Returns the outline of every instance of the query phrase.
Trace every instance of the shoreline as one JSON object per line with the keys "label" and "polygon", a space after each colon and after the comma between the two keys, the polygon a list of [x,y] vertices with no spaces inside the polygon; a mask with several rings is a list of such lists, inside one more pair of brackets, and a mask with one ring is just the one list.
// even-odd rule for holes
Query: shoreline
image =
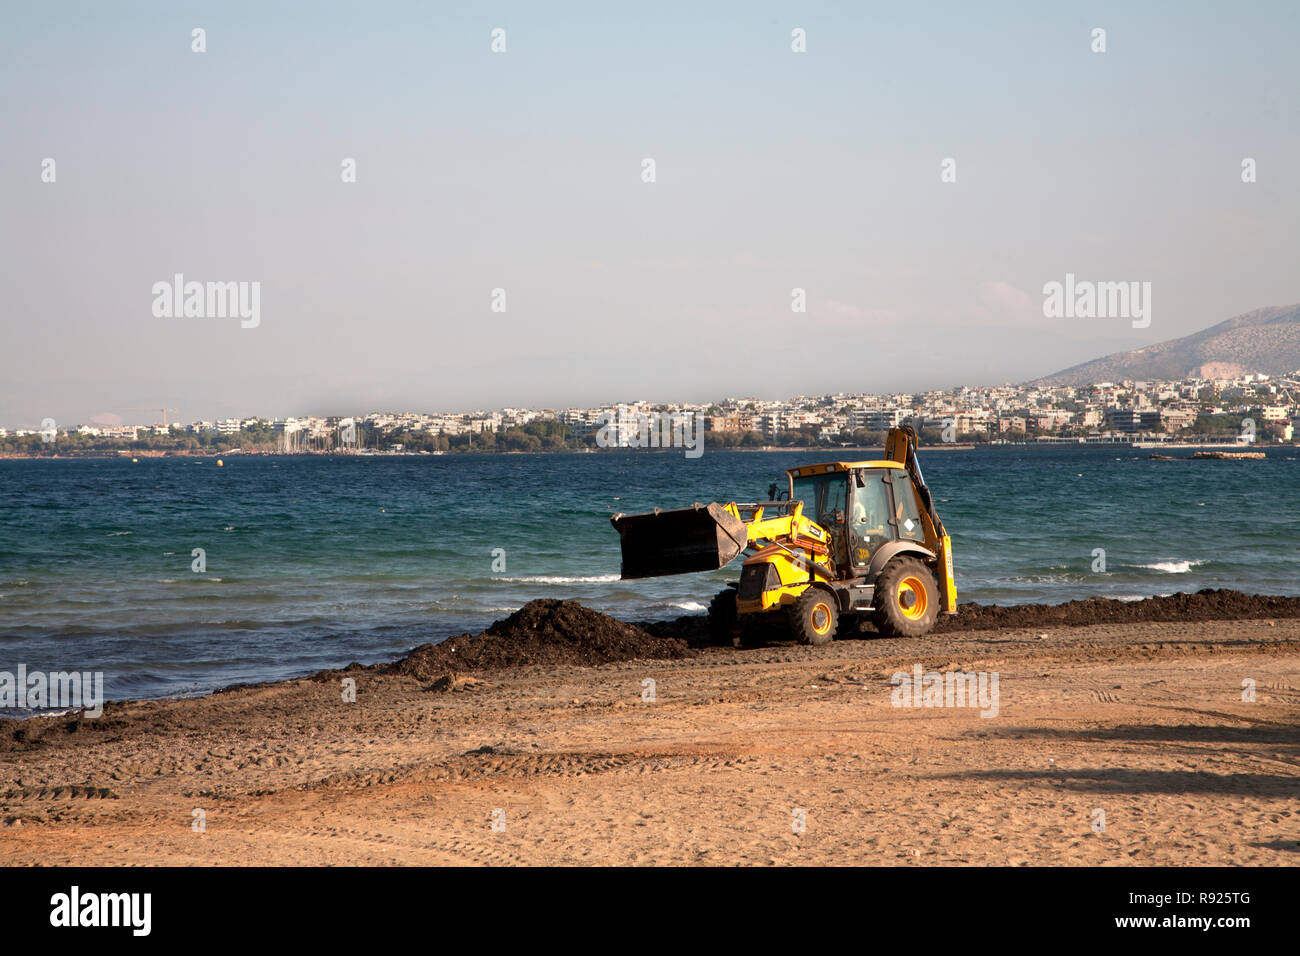
{"label": "shoreline", "polygon": [[[1136,626],[1152,623],[1191,625],[1242,620],[1300,620],[1300,596],[1251,594],[1231,589],[1204,589],[1194,593],[1178,592],[1129,600],[1092,596],[1052,604],[982,605],[972,602],[959,605],[958,616],[940,615],[934,630],[921,642],[953,638],[964,631],[1043,628],[1068,629],[1095,625]],[[519,617],[526,609],[538,605],[577,605],[597,629],[605,622],[632,629],[655,639],[679,642],[694,651],[708,650],[726,653],[728,649],[712,647],[707,615],[696,613],[659,620],[626,620],[588,609],[576,600],[540,599],[529,603],[475,635],[452,635],[411,648],[403,657],[366,664],[357,662],[266,681],[241,681],[204,690],[145,697],[105,698],[104,707],[199,700],[237,690],[274,687],[304,680],[314,681],[359,673],[402,673],[405,665],[432,650],[461,644],[463,660],[431,667],[435,670],[471,674],[516,670],[538,664],[529,655],[536,652],[508,646],[491,654],[506,663],[477,667],[463,654],[465,642],[486,641],[494,630]],[[0,732],[18,722],[60,718],[82,719],[79,708],[51,709],[20,714],[0,713]],[[764,646],[797,646],[778,629],[770,632]],[[884,640],[872,631],[837,637],[836,642],[851,640]],[[405,668],[407,673],[429,672],[431,664],[422,660],[419,665]]]}

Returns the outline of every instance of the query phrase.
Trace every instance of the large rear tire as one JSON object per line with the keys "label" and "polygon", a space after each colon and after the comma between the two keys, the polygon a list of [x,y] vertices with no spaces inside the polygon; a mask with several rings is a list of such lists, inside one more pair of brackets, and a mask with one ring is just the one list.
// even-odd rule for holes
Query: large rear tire
{"label": "large rear tire", "polygon": [[916,558],[900,557],[889,562],[876,579],[873,600],[873,621],[882,635],[888,637],[920,637],[932,630],[939,608],[939,598],[937,582],[931,570]]}
{"label": "large rear tire", "polygon": [[733,588],[728,588],[714,596],[709,605],[708,614],[710,640],[715,646],[733,646],[738,632],[737,591]]}
{"label": "large rear tire", "polygon": [[838,611],[835,599],[830,593],[817,587],[810,586],[803,591],[788,610],[790,630],[801,643],[814,646],[825,646],[834,639],[838,623]]}

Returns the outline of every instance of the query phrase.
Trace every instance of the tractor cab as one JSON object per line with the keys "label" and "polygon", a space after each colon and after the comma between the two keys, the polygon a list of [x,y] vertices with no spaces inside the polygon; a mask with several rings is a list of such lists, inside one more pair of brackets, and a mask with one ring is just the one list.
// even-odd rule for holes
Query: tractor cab
{"label": "tractor cab", "polygon": [[924,545],[926,541],[917,495],[910,476],[903,465],[892,461],[840,462],[803,466],[788,470],[791,500],[803,501],[803,513],[829,533],[834,564],[848,576],[864,573],[869,566],[873,555],[885,544],[902,540],[911,540]]}

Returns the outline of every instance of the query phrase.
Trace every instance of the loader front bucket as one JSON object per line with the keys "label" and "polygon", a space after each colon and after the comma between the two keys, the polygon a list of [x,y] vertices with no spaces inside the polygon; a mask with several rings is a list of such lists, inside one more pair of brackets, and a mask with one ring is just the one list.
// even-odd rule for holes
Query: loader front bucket
{"label": "loader front bucket", "polygon": [[747,541],[747,530],[744,522],[727,511],[717,502],[688,508],[631,515],[612,515],[611,522],[620,535],[622,555],[621,578],[631,579],[720,569],[741,553]]}

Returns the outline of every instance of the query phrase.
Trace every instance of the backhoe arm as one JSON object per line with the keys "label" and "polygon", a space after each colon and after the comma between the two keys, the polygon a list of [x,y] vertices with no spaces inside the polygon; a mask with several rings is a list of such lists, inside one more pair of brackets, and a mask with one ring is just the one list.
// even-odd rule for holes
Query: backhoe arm
{"label": "backhoe arm", "polygon": [[918,439],[915,431],[909,424],[889,429],[885,450],[886,458],[904,465],[911,478],[919,499],[922,521],[927,539],[938,556],[941,578],[941,602],[944,611],[951,614],[957,613],[957,596],[953,567],[951,541],[935,508],[930,490],[924,480],[916,454]]}

